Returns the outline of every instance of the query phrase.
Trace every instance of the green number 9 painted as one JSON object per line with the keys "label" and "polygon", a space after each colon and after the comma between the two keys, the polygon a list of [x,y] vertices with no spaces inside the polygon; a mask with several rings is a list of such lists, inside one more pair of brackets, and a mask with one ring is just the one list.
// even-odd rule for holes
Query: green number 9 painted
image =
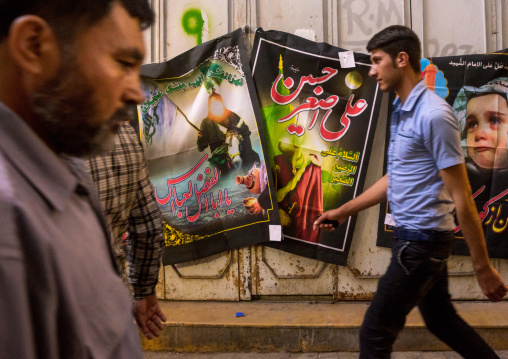
{"label": "green number 9 painted", "polygon": [[196,36],[198,45],[202,43],[202,39],[203,31],[204,20],[202,16],[201,11],[196,9],[190,9],[183,14],[182,21],[182,27],[186,33],[192,36]]}

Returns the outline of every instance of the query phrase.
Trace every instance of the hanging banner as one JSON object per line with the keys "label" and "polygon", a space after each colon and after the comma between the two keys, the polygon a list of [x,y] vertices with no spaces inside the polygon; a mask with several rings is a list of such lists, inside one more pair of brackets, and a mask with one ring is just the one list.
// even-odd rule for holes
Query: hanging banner
{"label": "hanging banner", "polygon": [[282,227],[283,241],[269,245],[288,252],[334,264],[345,265],[357,217],[353,217],[331,233],[312,231],[312,225],[317,216],[327,210],[335,208],[357,196],[362,191],[381,99],[381,94],[376,82],[368,76],[370,65],[369,56],[348,51],[323,43],[317,43],[283,32],[257,30],[251,58],[252,73],[261,107],[267,139],[268,155],[274,180]]}
{"label": "hanging banner", "polygon": [[[504,49],[501,53],[430,58],[421,60],[422,75],[428,87],[445,100],[454,108],[460,123],[461,137],[467,171],[473,194],[486,238],[488,251],[491,258],[508,258],[508,157],[507,144],[508,122],[508,51]],[[392,227],[386,220],[389,211],[388,204],[381,205],[378,242],[378,246],[391,246]],[[454,255],[470,255],[459,226],[455,227],[456,239]]]}
{"label": "hanging banner", "polygon": [[154,186],[156,199],[163,213],[165,244],[162,261],[164,265],[194,260],[234,248],[261,243],[270,240],[270,229],[280,227],[274,189],[271,177],[267,176],[264,137],[258,103],[252,81],[242,33],[240,29],[232,33],[198,46],[167,62],[143,66],[141,72],[146,100],[138,109],[139,128],[141,140],[145,149],[150,178]]}

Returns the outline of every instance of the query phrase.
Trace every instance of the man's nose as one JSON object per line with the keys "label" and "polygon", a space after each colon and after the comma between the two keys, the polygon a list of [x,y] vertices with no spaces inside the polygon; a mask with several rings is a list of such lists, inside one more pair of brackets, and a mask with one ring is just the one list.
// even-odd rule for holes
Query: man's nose
{"label": "man's nose", "polygon": [[368,75],[372,77],[375,77],[377,72],[374,66],[371,66],[370,70],[369,71]]}
{"label": "man's nose", "polygon": [[124,102],[131,103],[141,104],[144,100],[144,95],[143,91],[141,87],[141,80],[139,74],[132,75],[128,82],[128,84],[124,94]]}

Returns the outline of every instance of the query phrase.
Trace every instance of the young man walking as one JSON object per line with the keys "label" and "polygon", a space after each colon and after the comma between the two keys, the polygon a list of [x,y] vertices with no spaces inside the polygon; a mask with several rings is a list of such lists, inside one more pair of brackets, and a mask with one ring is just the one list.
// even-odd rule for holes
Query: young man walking
{"label": "young man walking", "polygon": [[314,229],[332,230],[334,226],[322,223],[326,218],[343,223],[350,216],[388,199],[396,223],[391,261],[385,274],[380,280],[377,291],[367,312],[360,330],[360,358],[389,358],[393,344],[404,325],[406,316],[414,306],[418,307],[429,330],[465,358],[499,358],[488,345],[456,312],[451,302],[448,288],[447,261],[452,249],[453,231],[455,227],[454,210],[469,248],[475,272],[482,291],[492,301],[499,301],[506,295],[507,287],[489,261],[482,229],[469,184],[460,143],[459,123],[451,107],[426,87],[420,76],[420,41],[414,32],[407,27],[395,25],[382,30],[369,41],[367,48],[371,53],[372,66],[369,75],[375,78],[383,92],[394,91],[398,94],[391,119],[387,174],[359,196],[338,208],[324,213],[314,224]]}

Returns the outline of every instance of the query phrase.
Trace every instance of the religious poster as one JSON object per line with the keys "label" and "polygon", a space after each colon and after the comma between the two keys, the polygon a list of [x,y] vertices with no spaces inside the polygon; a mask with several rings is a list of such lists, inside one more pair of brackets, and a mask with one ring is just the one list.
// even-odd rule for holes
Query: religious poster
{"label": "religious poster", "polygon": [[269,243],[273,247],[302,256],[340,265],[345,265],[357,217],[352,217],[333,232],[313,231],[312,225],[317,216],[325,211],[335,208],[357,196],[362,191],[382,95],[375,80],[368,76],[370,65],[369,56],[348,51],[323,43],[316,43],[294,35],[277,31],[264,31],[259,29],[256,33],[251,59],[252,72],[261,108],[266,136],[270,169],[273,176],[282,229],[283,239],[280,243]]}
{"label": "religious poster", "polygon": [[[469,181],[486,238],[489,255],[493,258],[508,258],[508,157],[507,144],[508,122],[508,51],[504,50],[499,53],[461,56],[425,58],[421,60],[421,73],[428,88],[447,101],[454,109],[458,118],[461,132],[461,139]],[[381,205],[378,242],[379,246],[391,246],[392,227],[386,220],[389,211],[388,204]],[[469,255],[468,250],[459,226],[454,229],[456,240],[454,255]]]}
{"label": "religious poster", "polygon": [[139,132],[145,150],[150,177],[154,186],[156,199],[163,213],[165,242],[166,246],[163,253],[163,264],[179,263],[194,260],[234,248],[265,242],[270,239],[270,228],[280,226],[272,179],[267,174],[268,163],[266,159],[265,138],[243,38],[243,33],[241,29],[217,39],[200,45],[167,62],[143,66],[141,72],[146,101],[138,107]]}

